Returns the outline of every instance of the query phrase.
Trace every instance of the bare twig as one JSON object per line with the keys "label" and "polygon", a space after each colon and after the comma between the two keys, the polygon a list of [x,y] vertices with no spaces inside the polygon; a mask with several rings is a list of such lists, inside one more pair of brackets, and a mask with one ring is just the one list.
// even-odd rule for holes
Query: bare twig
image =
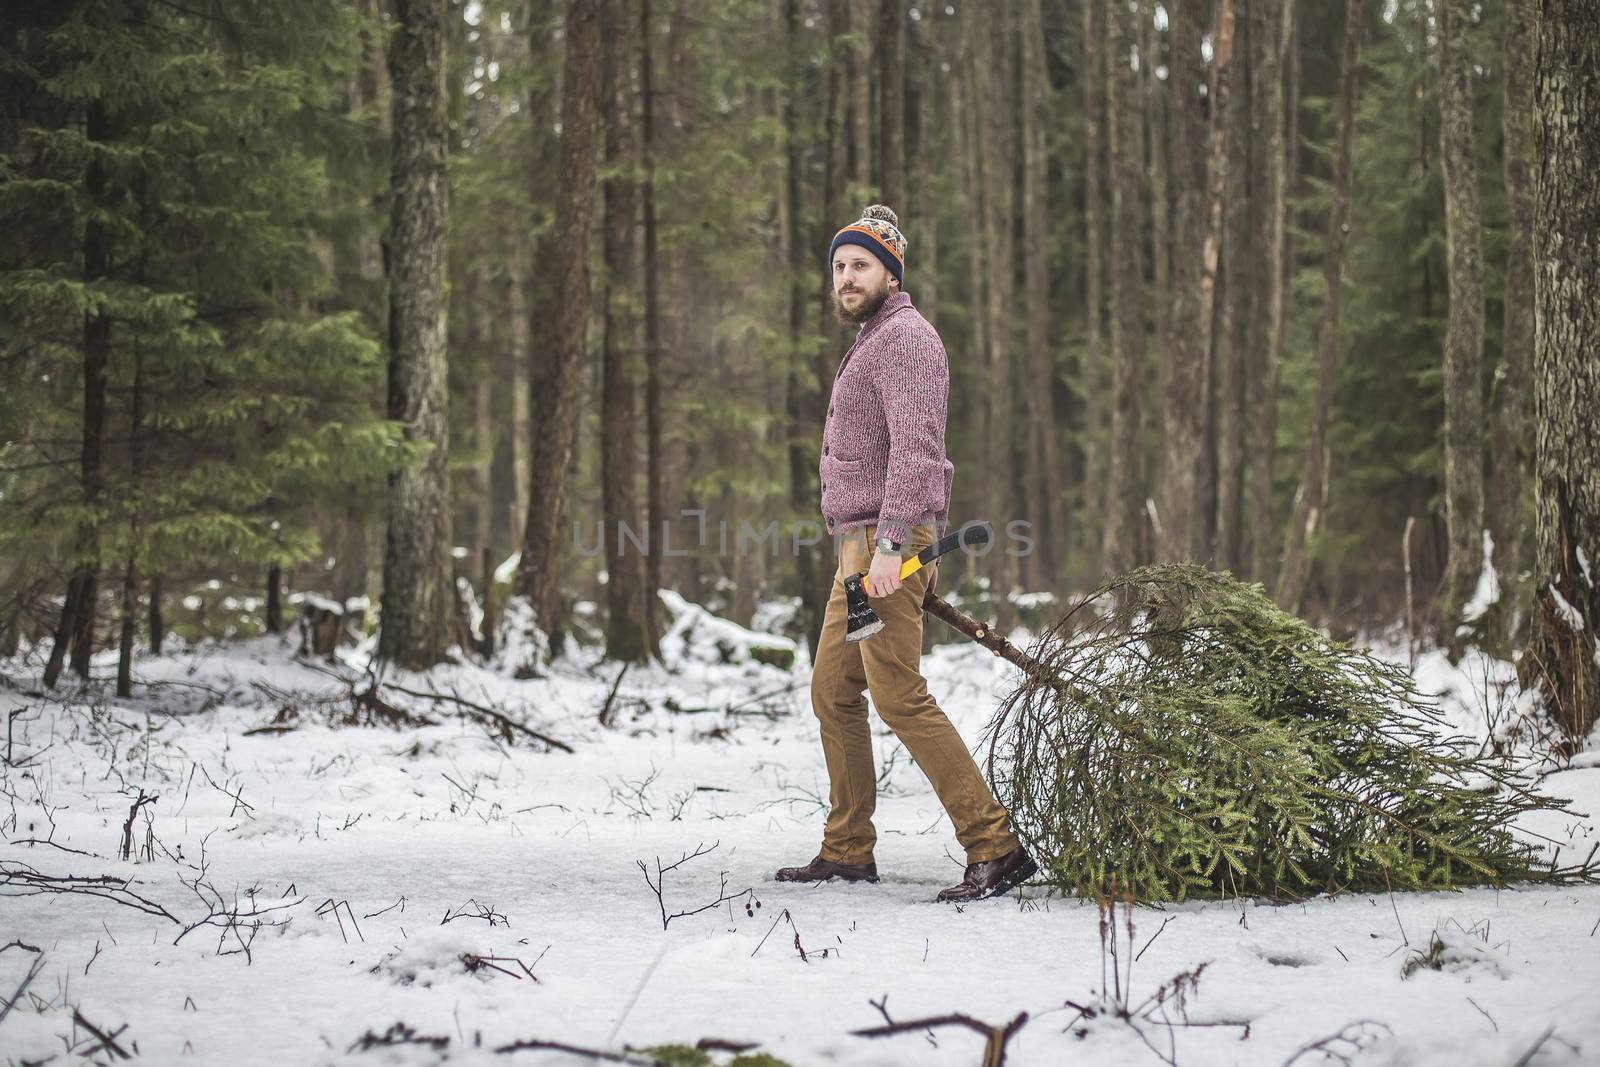
{"label": "bare twig", "polygon": [[[121,1059],[132,1059],[131,1055],[114,1040],[127,1029],[127,1023],[108,1034],[85,1019],[78,1009],[73,1009],[73,1022],[85,1029],[100,1042],[99,1049],[106,1051]],[[91,1049],[84,1054],[89,1055],[97,1050]]]}
{"label": "bare twig", "polygon": [[15,895],[32,895],[40,893],[78,894],[103,898],[147,913],[165,918],[176,924],[179,920],[159,904],[145,898],[127,889],[136,880],[115,876],[48,875],[17,861],[0,860],[0,896]]}
{"label": "bare twig", "polygon": [[692,853],[684,853],[678,861],[663,866],[658,856],[655,862],[655,875],[653,879],[649,868],[643,860],[636,860],[636,865],[641,871],[647,884],[657,899],[663,930],[667,929],[673,919],[699,914],[734,900],[753,897],[753,889],[749,888],[732,894],[727,893],[726,870],[719,873],[719,893],[717,898],[698,907],[669,914],[664,901],[664,882],[666,874],[677,869],[692,860],[708,854],[718,848],[719,842],[707,847],[701,842]]}
{"label": "bare twig", "polygon": [[570,754],[575,752],[572,746],[533,729],[487,706],[470,701],[456,694],[443,694],[408,689],[390,682],[387,687],[401,693],[422,699],[452,703],[474,713],[476,717],[488,719],[500,732],[505,740],[511,742],[520,733],[550,748],[561,750]]}
{"label": "bare twig", "polygon": [[1004,1026],[994,1026],[963,1014],[956,1014],[912,1020],[852,1032],[854,1036],[872,1038],[889,1036],[950,1026],[964,1027],[985,1037],[986,1045],[982,1067],[1002,1067],[1005,1061],[1005,1046],[1010,1039],[1029,1019],[1028,1012],[1022,1012]]}

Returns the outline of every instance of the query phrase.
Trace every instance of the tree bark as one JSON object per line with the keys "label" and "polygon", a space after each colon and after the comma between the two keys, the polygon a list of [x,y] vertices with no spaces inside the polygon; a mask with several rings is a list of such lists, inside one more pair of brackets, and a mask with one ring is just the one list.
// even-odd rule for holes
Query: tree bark
{"label": "tree bark", "polygon": [[1108,485],[1109,506],[1103,552],[1111,569],[1121,572],[1142,562],[1145,494],[1141,437],[1145,346],[1141,210],[1143,182],[1140,89],[1141,73],[1130,63],[1138,38],[1137,10],[1116,1],[1107,8],[1107,96],[1112,204],[1110,256],[1111,344],[1113,364],[1111,439]]}
{"label": "tree bark", "polygon": [[1445,491],[1448,540],[1447,565],[1440,592],[1439,617],[1441,635],[1454,644],[1453,634],[1483,566],[1482,362],[1484,321],[1479,192],[1473,140],[1471,58],[1466,38],[1469,7],[1461,0],[1438,0],[1435,7],[1440,80],[1440,154],[1445,195],[1449,305],[1445,350]]}
{"label": "tree bark", "polygon": [[1205,272],[1216,282],[1220,243],[1222,286],[1213,307],[1220,306],[1220,319],[1215,329],[1215,351],[1217,439],[1216,529],[1211,560],[1215,568],[1238,571],[1241,556],[1245,462],[1245,389],[1252,293],[1251,219],[1258,193],[1248,185],[1250,91],[1248,5],[1227,0],[1218,5],[1219,24],[1214,45],[1210,201]]}
{"label": "tree bark", "polygon": [[879,0],[878,49],[879,129],[878,150],[881,175],[880,199],[898,213],[906,214],[905,119],[905,21],[907,16],[905,0]]}
{"label": "tree bark", "polygon": [[631,174],[637,158],[630,114],[632,103],[631,75],[634,24],[624,11],[625,0],[611,0],[607,14],[611,28],[606,37],[601,94],[609,106],[604,138],[608,175],[602,190],[604,211],[603,251],[605,275],[600,426],[602,529],[607,571],[605,639],[607,659],[623,662],[642,663],[650,656],[646,631],[643,558],[621,535],[621,527],[638,528],[634,480],[636,465],[636,385],[634,379],[638,324],[628,295],[637,290],[636,272],[638,188]]}
{"label": "tree bark", "polygon": [[1057,441],[1054,396],[1054,365],[1049,303],[1050,283],[1047,235],[1050,231],[1049,166],[1046,132],[1051,120],[1050,89],[1046,64],[1041,0],[1023,0],[1018,24],[1022,57],[1022,93],[1023,217],[1025,228],[1024,268],[1027,315],[1027,367],[1030,383],[1026,391],[1028,431],[1026,461],[1035,548],[1029,586],[1036,589],[1059,588],[1064,526],[1062,464]]}
{"label": "tree bark", "polygon": [[[475,462],[474,467],[474,548],[471,559],[479,559],[492,548],[494,524],[498,507],[495,498],[493,480],[495,441],[494,397],[496,384],[502,380],[502,367],[496,351],[492,316],[475,315],[472,328],[475,351],[473,355],[480,369],[473,396]],[[487,300],[491,292],[485,270],[481,268],[475,272],[473,287],[480,299]]]}
{"label": "tree bark", "polygon": [[858,39],[851,53],[849,64],[849,74],[852,88],[850,93],[853,158],[853,181],[862,188],[874,186],[874,150],[875,140],[872,136],[872,68],[874,57],[872,22],[867,6],[863,4],[852,7],[851,18],[856,21],[850,27]]}
{"label": "tree bark", "polygon": [[[995,451],[994,464],[984,469],[988,497],[985,510],[998,535],[1016,514],[1015,489],[1021,420],[1015,417],[1015,394],[1012,346],[1012,298],[1016,290],[1014,129],[1016,111],[1009,72],[1015,69],[1010,47],[1018,0],[995,0],[979,27],[984,49],[978,71],[981,94],[979,109],[984,164],[986,235],[982,258],[990,280],[985,292],[990,357],[985,392]],[[996,626],[1008,633],[1014,622],[1014,607],[1009,596],[1018,586],[1018,559],[1007,544],[997,544],[985,559],[995,605]]]}
{"label": "tree bark", "polygon": [[1274,460],[1276,446],[1278,393],[1284,330],[1284,305],[1287,282],[1287,202],[1286,109],[1284,83],[1288,71],[1287,55],[1293,38],[1295,0],[1254,0],[1263,10],[1259,25],[1265,30],[1253,51],[1257,58],[1261,122],[1267,140],[1264,150],[1265,260],[1262,273],[1264,334],[1249,376],[1250,503],[1251,559],[1248,575],[1257,581],[1271,582],[1275,576],[1276,539],[1270,535]]}
{"label": "tree bark", "polygon": [[1282,571],[1277,590],[1278,602],[1289,611],[1297,611],[1309,577],[1309,545],[1320,528],[1326,475],[1325,452],[1328,420],[1342,342],[1340,330],[1341,292],[1353,180],[1352,153],[1354,118],[1360,88],[1359,51],[1365,24],[1366,0],[1349,0],[1346,12],[1345,35],[1341,52],[1334,182],[1325,238],[1323,266],[1324,300],[1318,334],[1318,373],[1312,418],[1302,463],[1302,476],[1287,532]]}
{"label": "tree bark", "polygon": [[[51,653],[42,679],[47,687],[54,687],[70,647],[72,669],[87,680],[98,594],[100,540],[94,514],[102,488],[102,455],[106,416],[106,381],[110,355],[111,319],[103,312],[86,313],[82,328],[83,374],[82,442],[80,460],[81,492],[88,517],[78,525],[73,569]],[[109,274],[112,240],[103,221],[91,214],[84,225],[84,281],[93,284]],[[112,139],[112,125],[105,105],[97,101],[87,107],[85,130],[88,141],[102,143]],[[98,154],[92,156],[85,172],[85,190],[91,204],[99,204],[107,194],[108,177]]]}
{"label": "tree bark", "polygon": [[1534,57],[1532,52],[1533,0],[1506,0],[1504,7],[1503,170],[1508,206],[1508,244],[1504,275],[1501,360],[1493,382],[1491,472],[1488,494],[1488,511],[1494,546],[1493,563],[1501,578],[1501,599],[1491,616],[1492,636],[1501,648],[1513,643],[1520,601],[1515,594],[1527,565],[1528,485],[1533,434],[1528,418],[1528,378],[1534,343],[1534,281],[1533,236],[1535,205],[1532,166],[1536,151],[1533,124]]}
{"label": "tree bark", "polygon": [[1600,409],[1600,305],[1593,299],[1600,286],[1600,115],[1600,8],[1587,0],[1542,0],[1536,33],[1539,64],[1536,84],[1537,174],[1534,242],[1536,316],[1534,366],[1536,594],[1529,646],[1518,667],[1525,683],[1536,686],[1574,746],[1581,745],[1594,723],[1600,698],[1600,587],[1600,449],[1593,428],[1594,413]]}
{"label": "tree bark", "polygon": [[1209,342],[1202,333],[1211,304],[1202,287],[1203,257],[1206,234],[1207,129],[1199,89],[1205,70],[1201,56],[1202,8],[1199,0],[1177,0],[1170,8],[1170,68],[1174,198],[1170,301],[1165,342],[1168,358],[1164,398],[1164,455],[1160,557],[1165,560],[1183,560],[1198,556],[1203,542],[1199,506]]}
{"label": "tree bark", "polygon": [[[820,382],[812,382],[818,368],[806,357],[813,338],[807,331],[808,307],[818,276],[804,225],[804,145],[801,139],[799,95],[803,75],[804,51],[798,0],[784,0],[782,11],[785,39],[790,61],[788,84],[782,103],[782,126],[786,130],[783,220],[783,240],[787,261],[789,346],[785,382],[785,410],[788,426],[787,452],[791,506],[797,514],[811,514],[817,506],[816,451],[821,434],[817,412]],[[825,565],[815,545],[797,544],[796,565],[801,601],[800,625],[814,654],[829,591],[823,580]]]}
{"label": "tree bark", "polygon": [[445,170],[447,138],[444,104],[445,43],[450,6],[445,0],[395,0],[396,29],[390,55],[393,107],[391,182],[392,217],[386,254],[389,282],[389,355],[388,416],[403,423],[407,439],[432,446],[420,465],[389,475],[379,658],[410,669],[423,669],[442,660],[453,636],[456,598],[450,571],[451,528],[448,468],[447,281],[448,188]]}
{"label": "tree bark", "polygon": [[1153,296],[1150,313],[1151,335],[1160,351],[1158,395],[1165,397],[1167,375],[1170,370],[1172,353],[1167,347],[1171,284],[1170,270],[1172,245],[1169,176],[1169,153],[1166,97],[1171,76],[1164,81],[1154,74],[1165,62],[1162,51],[1162,33],[1156,26],[1157,0],[1142,0],[1140,15],[1140,52],[1142,69],[1147,75],[1144,80],[1143,115],[1149,146],[1149,185]]}
{"label": "tree bark", "polygon": [[589,239],[595,208],[601,38],[599,9],[592,3],[570,0],[567,14],[561,122],[561,180],[557,193],[552,262],[557,283],[550,362],[536,373],[534,404],[537,428],[532,450],[533,479],[515,592],[531,606],[539,627],[550,639],[552,654],[559,654],[565,623],[560,584],[563,537],[563,510],[569,487],[581,408],[590,284]]}
{"label": "tree bark", "polygon": [[[952,88],[959,135],[967,235],[967,306],[969,310],[971,357],[981,380],[988,380],[990,361],[986,288],[993,280],[991,271],[986,269],[987,201],[990,191],[986,185],[982,126],[983,118],[980,72],[988,48],[982,46],[982,25],[975,8],[965,4],[960,8],[961,49]],[[992,473],[999,454],[994,442],[992,384],[973,400],[973,414],[976,425],[976,470]],[[981,482],[978,508],[987,509],[991,503],[985,482]],[[974,561],[973,571],[987,569],[987,559]]]}
{"label": "tree bark", "polygon": [[[1109,449],[1108,385],[1102,335],[1104,256],[1101,242],[1104,234],[1102,176],[1104,154],[1101,134],[1102,96],[1105,90],[1104,35],[1105,6],[1102,0],[1082,0],[1082,47],[1079,75],[1082,84],[1085,260],[1084,345],[1079,373],[1087,395],[1081,429],[1084,440],[1084,485],[1082,511],[1103,521],[1108,512],[1109,499],[1106,493]],[[1100,550],[1104,541],[1096,541],[1093,549]]]}
{"label": "tree bark", "polygon": [[162,609],[163,587],[163,576],[158,573],[149,578],[148,599],[147,626],[151,655],[161,656],[164,633],[164,622]]}
{"label": "tree bark", "polygon": [[129,543],[126,555],[121,601],[119,653],[116,687],[117,695],[122,698],[132,697],[131,671],[137,622],[137,595],[142,532],[141,498],[144,490],[144,382],[142,349],[134,345],[134,376],[130,404],[129,441],[129,462],[131,494],[134,504],[129,520]]}
{"label": "tree bark", "polygon": [[[662,416],[662,350],[660,320],[658,230],[655,203],[655,149],[653,47],[651,32],[651,0],[639,0],[640,19],[641,169],[640,201],[643,245],[643,262],[647,496],[646,505],[648,530],[660,530],[665,522],[663,421]],[[660,659],[659,640],[664,628],[658,591],[662,586],[661,553],[653,551],[645,559],[643,595],[646,644],[652,657]]]}
{"label": "tree bark", "polygon": [[527,276],[520,258],[513,262],[505,277],[506,311],[510,328],[510,399],[512,412],[510,434],[512,494],[509,530],[513,537],[524,528],[531,480],[531,455],[532,429],[530,363],[532,358],[530,342],[531,325],[527,297]]}

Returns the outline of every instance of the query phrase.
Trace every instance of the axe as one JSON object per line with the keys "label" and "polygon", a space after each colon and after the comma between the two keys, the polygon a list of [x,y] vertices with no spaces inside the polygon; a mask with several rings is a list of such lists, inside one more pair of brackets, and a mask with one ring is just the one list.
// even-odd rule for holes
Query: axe
{"label": "axe", "polygon": [[[871,637],[883,629],[884,624],[871,607],[863,582],[864,573],[856,573],[844,579],[847,598],[847,629],[844,641],[854,643]],[[947,535],[915,555],[904,559],[898,577],[903,581],[920,569],[932,563],[942,556],[959,548],[987,544],[990,538],[990,530],[985,526],[973,524]]]}

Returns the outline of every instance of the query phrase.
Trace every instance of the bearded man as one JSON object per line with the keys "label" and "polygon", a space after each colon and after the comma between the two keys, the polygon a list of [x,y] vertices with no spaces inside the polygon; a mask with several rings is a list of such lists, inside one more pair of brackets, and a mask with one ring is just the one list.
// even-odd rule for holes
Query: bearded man
{"label": "bearded man", "polygon": [[[865,693],[929,779],[954,826],[968,862],[961,883],[938,892],[938,901],[969,901],[1006,893],[1037,870],[958,733],[929,693],[920,669],[924,596],[936,578],[936,565],[900,580],[902,556],[932,545],[946,525],[954,469],[944,452],[949,372],[941,339],[903,290],[906,242],[892,209],[874,204],[855,222],[838,231],[830,247],[833,304],[840,320],[860,330],[841,362],[832,387],[820,459],[821,511],[838,544],[838,563],[814,659],[811,693],[830,781],[830,808],[819,853],[808,865],[777,870],[778,881],[878,881],[874,852],[876,783]],[[866,571],[865,589],[885,629],[858,644],[845,642],[847,611],[844,578]]]}

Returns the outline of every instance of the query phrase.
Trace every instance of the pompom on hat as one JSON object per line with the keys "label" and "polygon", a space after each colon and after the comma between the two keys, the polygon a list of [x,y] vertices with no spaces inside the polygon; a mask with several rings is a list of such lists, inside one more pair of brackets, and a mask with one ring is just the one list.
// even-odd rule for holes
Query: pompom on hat
{"label": "pompom on hat", "polygon": [[898,227],[898,220],[894,211],[880,203],[865,207],[861,218],[838,231],[831,244],[828,255],[830,263],[835,252],[841,245],[854,244],[863,247],[874,254],[902,286],[907,242]]}

